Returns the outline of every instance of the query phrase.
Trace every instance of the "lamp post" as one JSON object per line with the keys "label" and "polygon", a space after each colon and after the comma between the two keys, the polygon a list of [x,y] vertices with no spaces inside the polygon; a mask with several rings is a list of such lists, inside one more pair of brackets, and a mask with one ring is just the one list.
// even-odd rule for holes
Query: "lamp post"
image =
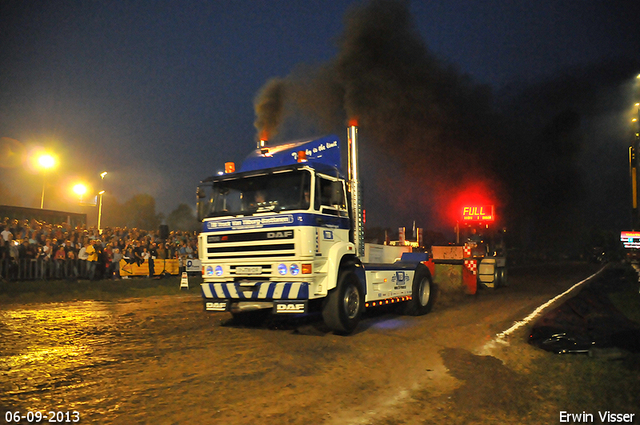
{"label": "lamp post", "polygon": [[[99,193],[99,198],[98,219],[98,230],[101,234],[102,230],[101,225],[102,207],[103,195],[105,192],[104,188],[103,188],[102,189]],[[104,178],[107,174],[106,170],[105,172],[100,173],[102,186],[103,187],[104,187]]]}
{"label": "lamp post", "polygon": [[101,225],[102,207],[102,203],[103,195],[105,192],[105,190],[101,190],[99,193],[99,200],[98,219],[98,230],[100,234],[102,232]]}
{"label": "lamp post", "polygon": [[[629,159],[632,196],[632,229],[635,230],[640,228],[640,216],[638,206],[638,170],[639,160],[638,156],[640,153],[640,103],[635,103],[635,107],[638,115],[631,120],[637,126],[634,130],[635,137],[631,147],[629,149]],[[637,79],[640,79],[640,75],[638,75]]]}
{"label": "lamp post", "polygon": [[48,154],[43,154],[38,157],[38,162],[39,166],[43,169],[43,181],[41,199],[41,203],[40,208],[43,209],[44,205],[45,190],[46,180],[46,171],[49,169],[54,167],[56,162],[54,157]]}

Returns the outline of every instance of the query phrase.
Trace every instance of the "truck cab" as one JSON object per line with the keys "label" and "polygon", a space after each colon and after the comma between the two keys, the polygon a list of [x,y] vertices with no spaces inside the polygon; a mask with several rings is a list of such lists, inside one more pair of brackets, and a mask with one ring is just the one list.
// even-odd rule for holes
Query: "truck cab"
{"label": "truck cab", "polygon": [[244,161],[238,173],[231,167],[225,173],[204,179],[198,186],[198,215],[203,224],[199,238],[199,250],[203,271],[202,294],[206,311],[228,311],[240,322],[257,323],[270,313],[292,315],[320,311],[326,324],[333,331],[346,334],[353,331],[366,307],[384,303],[406,301],[416,310],[411,302],[414,278],[423,280],[420,287],[418,301],[423,303],[422,315],[431,306],[430,279],[424,279],[425,265],[416,276],[419,260],[406,260],[395,265],[363,265],[359,258],[354,228],[359,216],[352,204],[352,184],[341,175],[339,139],[335,135],[314,140],[294,142],[270,148],[260,147]]}

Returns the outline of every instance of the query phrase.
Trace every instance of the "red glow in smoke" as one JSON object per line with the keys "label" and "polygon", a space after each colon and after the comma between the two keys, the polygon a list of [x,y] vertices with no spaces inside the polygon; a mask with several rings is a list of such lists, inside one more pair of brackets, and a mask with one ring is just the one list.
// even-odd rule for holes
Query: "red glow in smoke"
{"label": "red glow in smoke", "polygon": [[263,128],[259,133],[259,139],[262,141],[268,141],[270,136],[269,131],[265,128]]}

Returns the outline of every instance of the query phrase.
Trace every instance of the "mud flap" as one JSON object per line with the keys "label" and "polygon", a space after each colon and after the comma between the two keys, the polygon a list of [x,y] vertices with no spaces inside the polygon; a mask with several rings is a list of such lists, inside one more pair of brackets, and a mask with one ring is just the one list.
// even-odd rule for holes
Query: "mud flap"
{"label": "mud flap", "polygon": [[220,312],[224,312],[229,311],[229,301],[227,300],[213,300],[209,301],[204,301],[204,306],[206,311]]}
{"label": "mud flap", "polygon": [[298,300],[294,300],[290,301],[274,301],[273,312],[275,314],[303,314],[308,312],[308,301]]}

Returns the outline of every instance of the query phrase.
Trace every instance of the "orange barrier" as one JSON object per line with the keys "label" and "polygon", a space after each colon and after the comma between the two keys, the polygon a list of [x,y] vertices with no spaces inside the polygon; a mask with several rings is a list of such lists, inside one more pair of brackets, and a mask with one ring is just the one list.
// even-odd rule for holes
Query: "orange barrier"
{"label": "orange barrier", "polygon": [[[154,277],[163,274],[179,275],[180,271],[179,259],[169,259],[165,260],[159,259],[154,260]],[[149,276],[149,265],[146,261],[139,265],[135,263],[128,263],[124,260],[120,260],[120,277],[131,276]]]}

